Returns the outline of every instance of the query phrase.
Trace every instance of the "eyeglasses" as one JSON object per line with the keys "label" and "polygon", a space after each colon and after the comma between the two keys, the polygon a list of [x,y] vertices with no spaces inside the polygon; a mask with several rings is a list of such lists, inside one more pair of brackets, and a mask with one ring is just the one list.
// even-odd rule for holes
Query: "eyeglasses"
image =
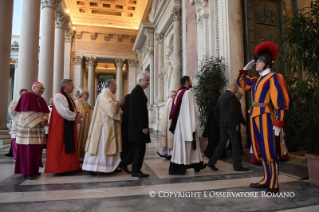
{"label": "eyeglasses", "polygon": [[37,87],[37,86],[35,87],[41,89],[39,90],[44,90],[46,88],[42,87]]}

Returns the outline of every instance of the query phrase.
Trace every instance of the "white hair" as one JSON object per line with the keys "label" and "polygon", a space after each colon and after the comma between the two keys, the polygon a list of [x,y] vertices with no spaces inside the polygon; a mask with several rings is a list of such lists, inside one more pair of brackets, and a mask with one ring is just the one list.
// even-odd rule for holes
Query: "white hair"
{"label": "white hair", "polygon": [[140,80],[144,80],[146,78],[150,78],[150,75],[146,73],[140,73],[137,78],[137,83],[141,82],[140,81]]}
{"label": "white hair", "polygon": [[109,79],[107,80],[106,80],[105,84],[105,88],[107,88],[111,86],[113,84],[114,80],[115,79]]}

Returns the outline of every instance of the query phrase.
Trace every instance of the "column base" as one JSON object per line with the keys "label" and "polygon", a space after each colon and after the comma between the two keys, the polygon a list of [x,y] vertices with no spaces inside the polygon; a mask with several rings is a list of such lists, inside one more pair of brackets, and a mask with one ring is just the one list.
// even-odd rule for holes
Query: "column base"
{"label": "column base", "polygon": [[8,133],[11,131],[7,130],[0,130],[0,146],[2,143],[2,145],[6,144],[10,144],[11,142],[11,135]]}

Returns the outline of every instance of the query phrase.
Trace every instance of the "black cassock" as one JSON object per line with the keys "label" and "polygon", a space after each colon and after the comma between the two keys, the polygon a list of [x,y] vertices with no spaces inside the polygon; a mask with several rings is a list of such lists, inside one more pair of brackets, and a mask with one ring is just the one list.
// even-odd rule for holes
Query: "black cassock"
{"label": "black cassock", "polygon": [[[211,158],[219,142],[220,136],[220,134],[219,123],[214,114],[214,110],[217,104],[218,99],[221,94],[216,94],[213,98],[210,104],[207,112],[206,121],[206,126],[202,136],[208,139],[208,144],[206,150],[204,151],[204,155],[209,158]],[[225,150],[221,157],[219,158],[227,158],[226,148]]]}

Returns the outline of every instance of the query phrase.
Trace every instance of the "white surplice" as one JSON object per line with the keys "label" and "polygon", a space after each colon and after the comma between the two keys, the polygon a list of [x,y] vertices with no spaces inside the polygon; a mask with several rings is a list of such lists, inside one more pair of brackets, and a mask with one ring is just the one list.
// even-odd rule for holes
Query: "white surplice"
{"label": "white surplice", "polygon": [[[82,170],[98,172],[102,172],[109,173],[114,171],[118,166],[121,161],[120,154],[121,153],[118,153],[114,156],[109,156],[105,155],[104,148],[105,150],[104,144],[105,146],[104,137],[104,130],[101,130],[101,135],[99,141],[98,149],[98,153],[96,156],[94,155],[91,156],[89,152],[85,152],[84,162],[83,163]],[[105,124],[103,121],[102,129],[103,128],[104,128]]]}
{"label": "white surplice", "polygon": [[[201,162],[202,160],[199,141],[199,121],[198,106],[197,106],[194,94],[189,90],[184,93],[180,109],[180,111],[175,130],[174,135],[174,142],[173,151],[172,155],[171,162],[178,164],[188,165]],[[192,140],[193,142],[193,132],[196,132],[196,148],[197,149],[193,150]]]}

